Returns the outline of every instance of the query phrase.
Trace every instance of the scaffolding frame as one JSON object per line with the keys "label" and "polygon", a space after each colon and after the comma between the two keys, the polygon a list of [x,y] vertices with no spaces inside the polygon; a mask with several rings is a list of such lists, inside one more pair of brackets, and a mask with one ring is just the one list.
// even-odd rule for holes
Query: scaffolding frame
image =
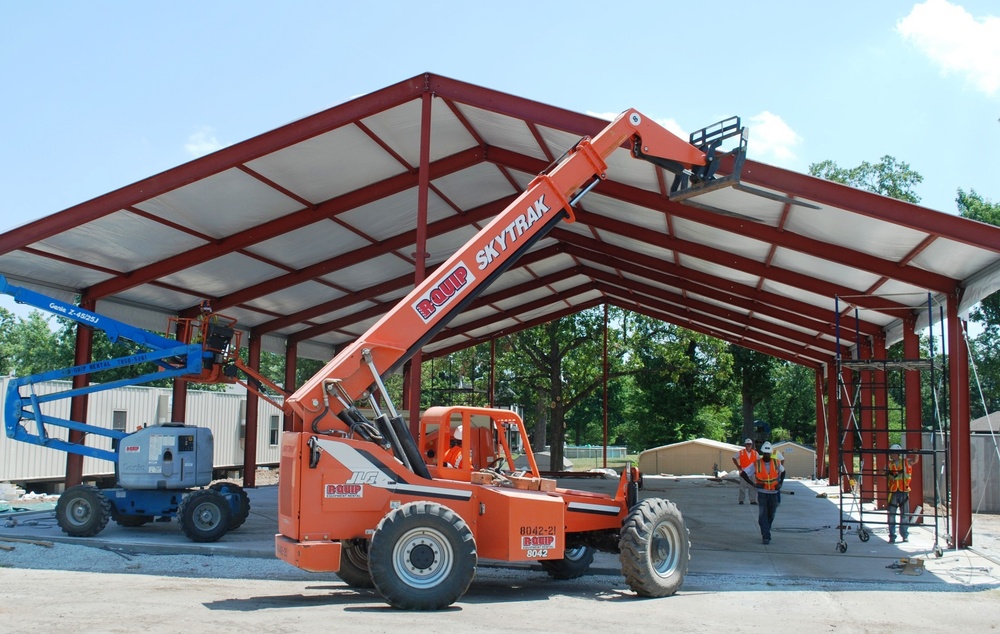
{"label": "scaffolding frame", "polygon": [[[922,462],[920,472],[932,474],[933,516],[925,515],[923,511],[927,494],[923,493],[916,510],[911,498],[897,528],[919,526],[925,519],[934,521],[934,552],[937,557],[943,556],[939,531],[943,499],[945,518],[950,515],[949,503],[948,420],[942,413],[937,380],[947,378],[943,348],[940,361],[935,351],[934,306],[931,294],[927,293],[926,315],[928,324],[927,347],[918,358],[900,359],[874,358],[874,342],[869,348],[870,356],[862,354],[864,340],[859,329],[861,307],[849,301],[853,296],[835,296],[837,403],[838,481],[840,494],[837,550],[842,553],[848,551],[844,534],[857,524],[856,534],[862,543],[870,540],[875,522],[887,527],[889,516],[886,464],[893,453],[905,462],[910,456],[917,455]],[[936,429],[926,430],[921,420],[919,429],[907,429],[906,372],[920,372],[919,387],[929,386]],[[841,332],[841,316],[850,310],[854,312],[854,345],[850,350],[850,358],[844,358],[845,347]],[[904,447],[903,452],[889,452],[895,435],[903,445],[908,434],[917,434],[921,441],[919,448]],[[938,481],[943,470],[945,481],[944,495]],[[926,433],[930,438],[930,446],[925,449],[923,439]],[[938,438],[943,439],[943,447],[938,447]],[[847,299],[845,310],[840,306]]]}

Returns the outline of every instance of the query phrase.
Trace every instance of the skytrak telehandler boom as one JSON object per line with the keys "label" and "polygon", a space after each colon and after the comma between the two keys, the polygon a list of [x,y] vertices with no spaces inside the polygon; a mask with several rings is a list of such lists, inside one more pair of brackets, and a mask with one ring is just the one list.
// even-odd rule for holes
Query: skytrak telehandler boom
{"label": "skytrak telehandler boom", "polygon": [[[572,205],[606,177],[607,157],[624,144],[631,144],[632,154],[675,173],[673,194],[686,187],[717,187],[718,146],[724,138],[743,133],[736,118],[729,120],[714,133],[700,132],[698,146],[685,142],[635,110],[625,111],[593,138],[585,138],[530,183],[524,193],[362,335],[285,401],[296,414],[296,427],[283,434],[279,486],[279,532],[276,536],[276,556],[305,570],[334,571],[351,586],[375,587],[392,606],[409,609],[437,609],[449,605],[465,593],[480,557],[509,561],[538,561],[554,578],[581,576],[593,560],[594,548],[620,553],[623,571],[631,587],[642,596],[668,596],[681,587],[689,556],[688,531],[676,506],[664,500],[637,499],[641,475],[633,466],[624,470],[615,497],[556,488],[554,480],[541,479],[522,420],[511,411],[479,408],[429,408],[421,418],[417,443],[388,398],[381,377],[396,370],[528,249],[562,220],[574,221]],[[508,436],[520,435],[528,466],[522,471],[502,471],[501,464],[514,465]],[[463,461],[457,466],[443,462],[443,455],[461,437]],[[376,419],[366,419],[354,402],[367,397]],[[383,396],[388,413],[381,412],[375,393]],[[735,165],[741,164],[746,139],[736,155]]]}

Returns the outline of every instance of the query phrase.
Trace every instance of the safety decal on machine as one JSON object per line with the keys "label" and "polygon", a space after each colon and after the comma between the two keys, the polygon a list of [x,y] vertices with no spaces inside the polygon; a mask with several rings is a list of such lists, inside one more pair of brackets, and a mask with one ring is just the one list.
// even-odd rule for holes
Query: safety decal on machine
{"label": "safety decal on machine", "polygon": [[364,485],[360,484],[326,484],[324,494],[325,498],[359,498],[363,497]]}

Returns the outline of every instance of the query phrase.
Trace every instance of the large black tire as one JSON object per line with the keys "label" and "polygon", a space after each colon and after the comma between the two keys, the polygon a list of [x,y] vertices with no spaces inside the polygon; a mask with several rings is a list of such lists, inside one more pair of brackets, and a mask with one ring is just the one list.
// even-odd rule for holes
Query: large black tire
{"label": "large black tire", "polygon": [[210,489],[203,489],[190,492],[185,495],[178,507],[178,515],[182,532],[190,539],[195,542],[215,542],[226,533],[231,519],[231,514],[229,502],[226,497],[217,491]]}
{"label": "large black tire", "polygon": [[450,509],[435,503],[421,501],[408,503],[388,513],[380,522],[373,534],[369,549],[369,568],[374,585],[390,605],[398,609],[427,610],[442,609],[452,604],[466,592],[475,574],[478,561],[474,537],[464,520]]}
{"label": "large black tire", "polygon": [[227,482],[218,482],[210,485],[210,488],[223,494],[230,502],[231,515],[228,530],[232,531],[237,529],[244,524],[250,513],[251,507],[248,495],[243,488],[238,485]]}
{"label": "large black tire", "polygon": [[341,542],[342,548],[340,569],[336,573],[339,578],[353,588],[366,589],[375,587],[369,569],[369,545],[368,540],[345,540]]}
{"label": "large black tire", "polygon": [[587,573],[594,559],[596,549],[586,546],[581,546],[565,550],[564,558],[560,560],[544,560],[540,561],[542,567],[552,578],[564,580],[577,578]]}
{"label": "large black tire", "polygon": [[70,536],[79,537],[89,537],[100,533],[106,525],[111,515],[111,503],[98,488],[88,485],[79,485],[70,488],[60,495],[56,507],[56,516],[57,522],[61,529]]}
{"label": "large black tire", "polygon": [[690,557],[690,543],[689,532],[676,505],[666,500],[654,498],[649,498],[637,503],[624,522],[619,544],[622,572],[632,590],[642,597],[664,597],[672,595],[681,588],[687,571]]}

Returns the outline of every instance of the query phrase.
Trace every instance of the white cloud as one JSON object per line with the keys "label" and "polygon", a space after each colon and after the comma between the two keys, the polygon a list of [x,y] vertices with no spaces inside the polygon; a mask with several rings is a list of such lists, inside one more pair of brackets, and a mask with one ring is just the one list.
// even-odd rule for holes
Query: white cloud
{"label": "white cloud", "polygon": [[196,158],[208,154],[226,146],[219,141],[215,135],[215,131],[210,127],[204,125],[201,129],[190,135],[184,145],[184,150],[191,156]]}
{"label": "white cloud", "polygon": [[802,142],[802,138],[787,124],[778,116],[766,110],[750,118],[749,123],[748,152],[754,159],[775,164],[779,166],[787,166],[795,161],[797,157],[793,149]]}
{"label": "white cloud", "polygon": [[954,73],[962,76],[979,91],[991,96],[1000,92],[1000,17],[990,16],[976,19],[961,6],[944,0],[928,0],[914,6],[909,15],[897,22],[896,30],[904,39],[912,43],[946,73]]}

